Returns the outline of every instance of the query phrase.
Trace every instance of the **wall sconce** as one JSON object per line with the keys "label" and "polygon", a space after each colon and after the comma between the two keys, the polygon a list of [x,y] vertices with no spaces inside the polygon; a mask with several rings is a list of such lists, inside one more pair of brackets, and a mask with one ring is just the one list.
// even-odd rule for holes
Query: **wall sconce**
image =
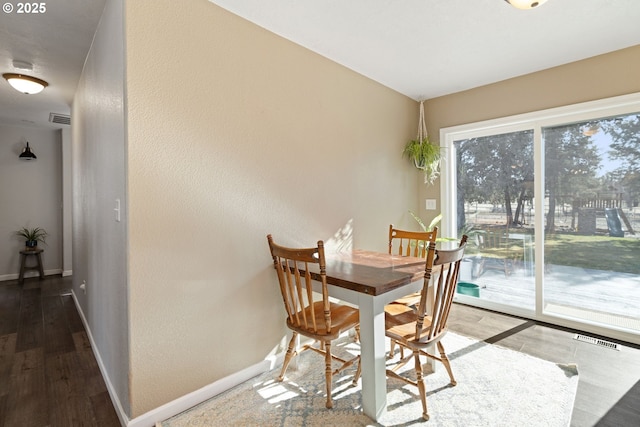
{"label": "wall sconce", "polygon": [[20,74],[12,73],[4,73],[3,76],[13,88],[22,93],[27,94],[36,94],[42,91],[45,87],[49,86],[47,82],[38,78]]}
{"label": "wall sconce", "polygon": [[506,2],[510,4],[514,7],[520,9],[530,9],[535,8],[545,3],[548,0],[540,0],[536,1],[532,0],[505,0]]}
{"label": "wall sconce", "polygon": [[22,152],[19,156],[19,159],[24,160],[33,160],[37,159],[37,157],[31,150],[29,146],[29,145],[28,141],[26,144],[26,148],[24,148]]}

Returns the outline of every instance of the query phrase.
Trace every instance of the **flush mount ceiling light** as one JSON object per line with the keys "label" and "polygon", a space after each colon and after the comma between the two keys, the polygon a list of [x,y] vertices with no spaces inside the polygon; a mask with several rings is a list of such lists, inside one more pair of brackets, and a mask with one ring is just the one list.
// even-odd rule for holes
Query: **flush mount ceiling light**
{"label": "flush mount ceiling light", "polygon": [[13,88],[22,93],[29,94],[36,94],[42,91],[45,87],[49,86],[47,82],[38,78],[20,74],[12,73],[6,73],[2,75],[9,83]]}
{"label": "flush mount ceiling light", "polygon": [[596,125],[591,125],[591,126],[584,128],[582,132],[584,136],[592,136],[599,132],[599,127]]}
{"label": "flush mount ceiling light", "polygon": [[548,0],[540,0],[536,1],[530,0],[505,0],[506,2],[519,9],[530,9],[535,8],[545,3]]}

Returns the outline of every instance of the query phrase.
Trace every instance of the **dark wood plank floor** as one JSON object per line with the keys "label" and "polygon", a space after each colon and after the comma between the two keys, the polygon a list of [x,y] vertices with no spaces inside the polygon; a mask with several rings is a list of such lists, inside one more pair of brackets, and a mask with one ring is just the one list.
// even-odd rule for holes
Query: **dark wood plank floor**
{"label": "dark wood plank floor", "polygon": [[[87,336],[70,294],[71,277],[48,276],[43,280],[27,278],[23,287],[18,286],[17,281],[0,282],[0,427],[87,426],[120,427],[119,422],[98,367]],[[580,377],[572,421],[574,427],[597,426],[640,426],[640,348],[625,343],[618,351],[574,340],[572,331],[455,303],[449,325],[452,331],[558,363],[577,363]]]}
{"label": "dark wood plank floor", "polygon": [[47,276],[42,280],[28,277],[21,288],[16,281],[0,282],[0,427],[45,427],[94,426],[119,427],[120,423],[102,377],[89,341],[71,295],[71,277]]}

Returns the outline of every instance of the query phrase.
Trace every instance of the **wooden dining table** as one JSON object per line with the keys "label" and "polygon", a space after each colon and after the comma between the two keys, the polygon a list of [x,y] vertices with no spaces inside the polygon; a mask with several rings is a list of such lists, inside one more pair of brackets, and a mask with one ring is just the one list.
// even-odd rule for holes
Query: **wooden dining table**
{"label": "wooden dining table", "polygon": [[[360,313],[360,334],[362,377],[362,402],[364,414],[376,421],[386,412],[386,375],[385,320],[384,309],[385,305],[405,295],[418,291],[422,288],[425,268],[425,259],[361,250],[326,255],[327,260],[326,273],[330,296],[358,306]],[[309,271],[315,280],[319,277],[317,271]]]}

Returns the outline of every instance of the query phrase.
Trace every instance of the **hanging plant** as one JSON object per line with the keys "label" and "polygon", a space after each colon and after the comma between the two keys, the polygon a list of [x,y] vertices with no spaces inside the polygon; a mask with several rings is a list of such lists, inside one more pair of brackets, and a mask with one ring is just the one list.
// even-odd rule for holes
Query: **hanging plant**
{"label": "hanging plant", "polygon": [[403,151],[403,155],[413,162],[415,167],[423,171],[425,184],[433,184],[440,174],[440,168],[441,156],[440,147],[431,142],[427,134],[426,126],[424,118],[424,111],[423,100],[420,103],[420,112],[417,138],[408,142]]}

